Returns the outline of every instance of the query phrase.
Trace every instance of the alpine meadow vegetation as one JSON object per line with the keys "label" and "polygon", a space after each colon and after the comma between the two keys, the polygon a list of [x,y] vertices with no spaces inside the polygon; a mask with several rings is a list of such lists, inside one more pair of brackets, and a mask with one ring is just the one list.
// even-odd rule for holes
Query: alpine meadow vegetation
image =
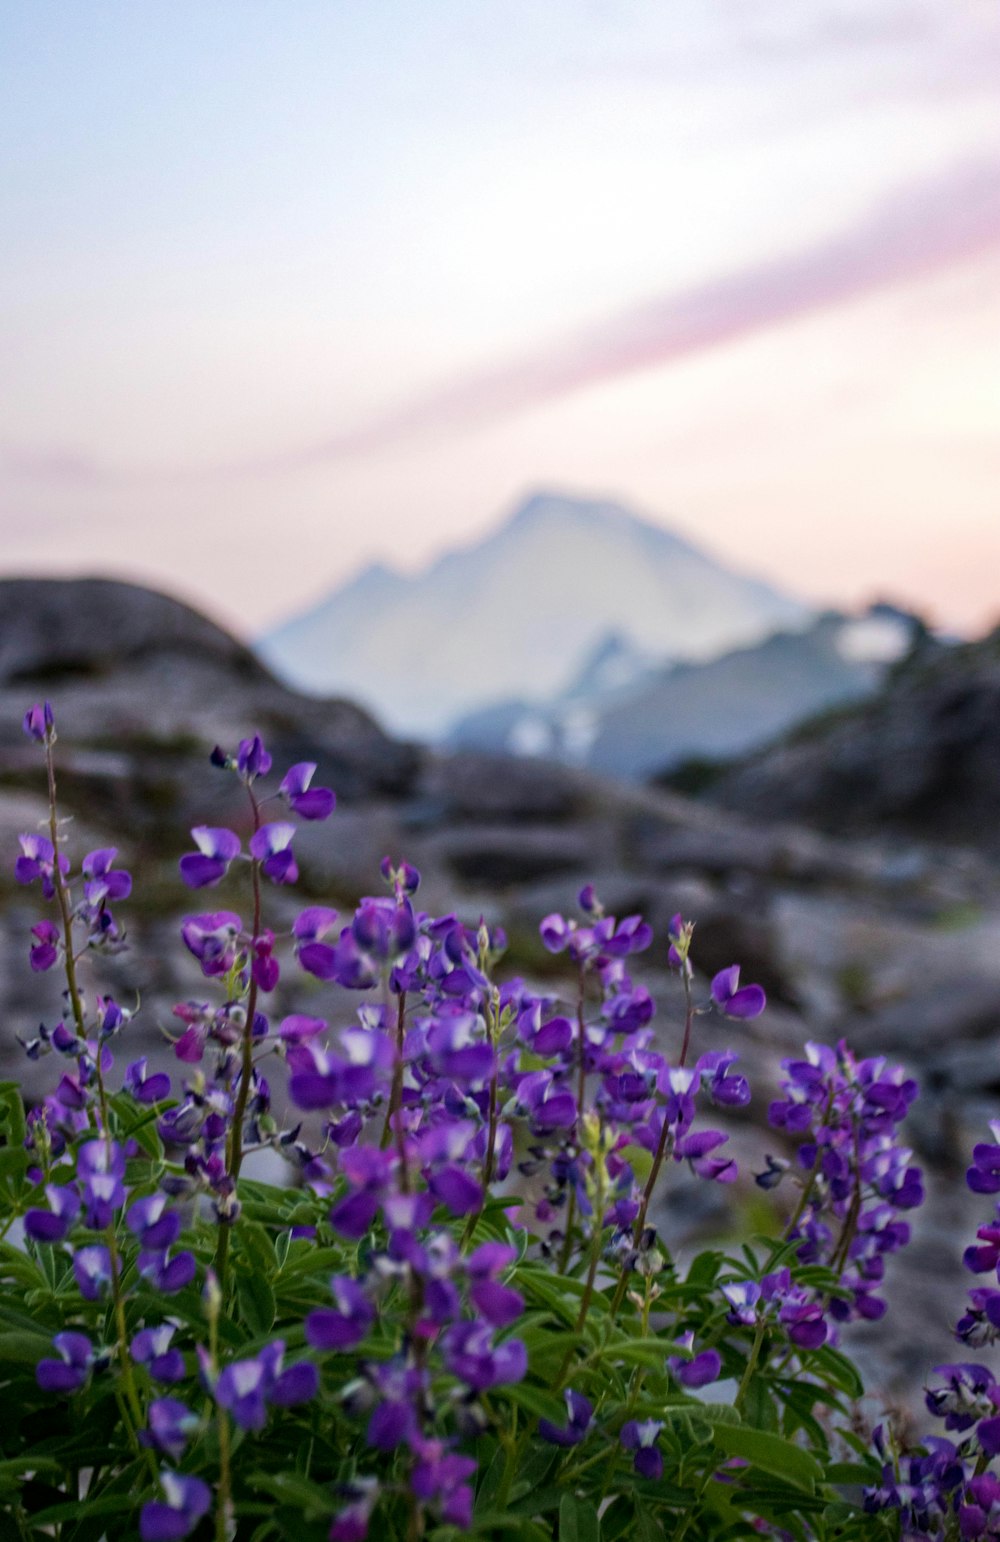
{"label": "alpine meadow vegetation", "polygon": [[[43,758],[50,802],[46,829],[23,834],[15,874],[43,907],[28,942],[30,968],[53,979],[51,1015],[23,1050],[52,1062],[51,1092],[26,1110],[17,1083],[0,1085],[0,1536],[66,1542],[228,1542],[430,1542],[470,1535],[505,1542],[714,1542],[755,1536],[822,1542],[885,1538],[1000,1539],[1000,1384],[973,1357],[930,1371],[926,1403],[941,1432],[908,1449],[891,1417],[873,1417],[859,1370],[839,1342],[845,1324],[885,1314],[892,1255],[906,1245],[924,1187],[902,1129],[918,1089],[901,1067],[818,1043],[783,1063],[781,1093],[767,1112],[774,1138],[747,1193],[775,1190],[771,1231],[684,1257],[655,1223],[659,1191],[683,1170],[705,1184],[733,1184],[738,1169],[711,1111],[745,1108],[752,1094],[735,1052],[703,1048],[706,1017],[739,1026],[765,1012],[765,993],[732,966],[701,983],[694,923],[677,914],[661,944],[676,986],[654,1030],[656,1002],[630,975],[630,959],[655,945],[644,919],[607,915],[591,885],[580,891],[578,916],[543,918],[540,939],[576,982],[568,1001],[504,972],[500,930],[419,909],[419,873],[397,857],[382,862],[382,890],[347,915],[310,903],[284,931],[267,924],[270,887],[296,884],[295,820],[326,821],[336,800],[304,762],[277,779],[258,735],[211,759],[246,789],[244,828],[196,827],[178,876],[194,892],[219,889],[230,907],[189,914],[179,936],[204,985],[174,1008],[175,1077],[128,1053],[134,1009],[94,989],[87,961],[128,945],[120,915],[133,887],[113,848],[73,853],[56,806],[55,718],[48,703],[30,708],[23,727]],[[991,1282],[970,1290],[956,1353],[972,1357],[1000,1337],[1000,1223],[994,1216],[965,1254],[966,1267]],[[299,972],[314,1013],[275,1018],[267,1009],[283,972]],[[982,1196],[1000,1193],[1000,1143],[976,1146],[967,1182]],[[247,1158],[266,1149],[285,1161],[288,1181],[271,1185],[243,1173]]]}

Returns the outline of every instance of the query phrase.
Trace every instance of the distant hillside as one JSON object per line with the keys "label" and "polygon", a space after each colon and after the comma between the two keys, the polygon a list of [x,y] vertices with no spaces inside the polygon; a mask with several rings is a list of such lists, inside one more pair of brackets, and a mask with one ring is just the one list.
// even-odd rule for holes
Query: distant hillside
{"label": "distant hillside", "polygon": [[806,606],[762,582],[728,568],[666,530],[618,504],[543,493],[528,499],[501,527],[478,544],[451,552],[412,578],[380,566],[370,568],[309,611],[260,640],[261,654],[277,672],[303,690],[344,692],[376,711],[393,729],[431,738],[440,736],[459,716],[509,696],[544,701],[570,684],[594,649],[616,632],[625,647],[663,659],[704,659],[809,619]]}
{"label": "distant hillside", "polygon": [[413,771],[413,751],[389,738],[369,715],[347,701],[301,697],[275,678],[245,645],[205,616],[167,595],[136,585],[100,578],[74,579],[9,579],[0,581],[0,776],[15,777],[38,759],[20,732],[22,715],[31,702],[53,696],[60,728],[80,772],[115,787],[122,818],[160,818],[165,807],[196,806],[203,782],[210,798],[223,781],[208,768],[207,753],[216,742],[233,744],[254,727],[266,733],[293,758],[316,760],[346,798],[405,783]]}
{"label": "distant hillside", "polygon": [[800,719],[823,709],[869,697],[882,682],[887,666],[909,651],[917,621],[884,605],[857,619],[831,612],[806,629],[780,631],[753,646],[731,651],[712,661],[651,668],[610,638],[570,689],[547,706],[511,701],[473,714],[456,725],[451,739],[458,745],[556,756],[610,774],[639,780],[690,758],[732,757],[764,743]]}
{"label": "distant hillside", "polygon": [[834,833],[898,832],[933,840],[965,843],[1000,852],[1000,628],[979,642],[947,649],[933,648],[893,672],[883,692],[870,702],[807,725],[723,775],[712,788],[712,797],[728,808],[765,819],[777,817],[799,820]]}

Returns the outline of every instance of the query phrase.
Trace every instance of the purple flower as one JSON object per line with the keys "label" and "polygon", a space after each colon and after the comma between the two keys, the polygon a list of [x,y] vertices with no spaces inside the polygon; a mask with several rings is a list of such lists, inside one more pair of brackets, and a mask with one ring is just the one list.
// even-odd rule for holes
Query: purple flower
{"label": "purple flower", "polygon": [[57,1334],[53,1339],[53,1345],[61,1359],[41,1359],[36,1369],[36,1377],[39,1387],[44,1391],[51,1392],[72,1393],[80,1389],[86,1381],[95,1358],[94,1348],[90,1340],[81,1333],[69,1331]]}
{"label": "purple flower", "polygon": [[126,1214],[126,1223],[144,1249],[161,1250],[168,1248],[176,1239],[180,1230],[180,1218],[175,1212],[168,1210],[168,1198],[163,1192],[157,1192],[150,1196],[139,1200],[130,1207]]}
{"label": "purple flower", "polygon": [[317,768],[315,763],[304,762],[293,765],[286,774],[279,787],[279,794],[301,818],[312,821],[322,821],[329,817],[335,806],[336,799],[332,790],[325,788],[311,788],[311,782]]}
{"label": "purple flower", "polygon": [[110,1254],[108,1248],[102,1245],[88,1245],[76,1251],[73,1257],[73,1270],[81,1294],[87,1301],[97,1301],[110,1290],[112,1282],[112,1267]]}
{"label": "purple flower", "polygon": [[711,987],[712,1001],[728,1016],[740,1019],[751,1019],[760,1015],[766,1007],[766,996],[760,985],[750,985],[739,988],[740,970],[739,965],[734,965],[715,974]]}
{"label": "purple flower", "polygon": [[157,1291],[165,1295],[175,1294],[192,1282],[196,1273],[196,1259],[190,1251],[182,1251],[171,1258],[166,1250],[141,1251],[138,1256],[137,1267],[140,1276]]}
{"label": "purple flower", "polygon": [[320,979],[327,980],[334,978],[336,963],[336,955],[334,946],[322,940],[331,932],[338,920],[338,912],[327,907],[313,906],[300,913],[293,925],[296,955],[302,969]]}
{"label": "purple flower", "polygon": [[317,1369],[308,1362],[301,1362],[283,1371],[284,1341],[277,1340],[264,1347],[255,1358],[230,1363],[221,1373],[214,1390],[217,1403],[228,1410],[235,1422],[243,1429],[260,1430],[267,1421],[267,1405],[288,1406],[309,1400],[315,1395],[318,1385]]}
{"label": "purple flower", "polygon": [[722,1286],[721,1292],[729,1304],[730,1309],[727,1315],[729,1322],[735,1325],[754,1326],[757,1321],[757,1306],[761,1293],[760,1285],[752,1281],[741,1281]]}
{"label": "purple flower", "polygon": [[151,1401],[148,1410],[148,1429],[141,1437],[144,1444],[148,1445],[173,1461],[178,1461],[183,1454],[192,1433],[198,1428],[199,1419],[186,1405],[172,1398],[164,1398]]}
{"label": "purple flower", "polygon": [[422,1440],[415,1444],[416,1460],[412,1468],[411,1481],[413,1491],[419,1500],[436,1503],[443,1522],[465,1532],[471,1528],[474,1494],[467,1481],[478,1470],[475,1459],[450,1452],[445,1442]]}
{"label": "purple flower", "polygon": [[935,1367],[935,1374],[947,1379],[944,1387],[927,1389],[925,1396],[926,1406],[933,1415],[945,1418],[945,1429],[963,1431],[981,1420],[988,1420],[995,1412],[996,1405],[993,1394],[998,1390],[992,1374],[987,1368],[976,1363],[957,1363]]}
{"label": "purple flower", "polygon": [[160,1482],[165,1501],[150,1501],[143,1506],[140,1516],[140,1542],[178,1542],[188,1536],[211,1506],[211,1491],[201,1479],[164,1470],[160,1473]]}
{"label": "purple flower", "polygon": [[31,1209],[26,1212],[24,1220],[25,1231],[34,1241],[51,1243],[63,1240],[68,1233],[80,1210],[81,1202],[77,1190],[72,1187],[47,1185],[45,1191],[50,1210]]}
{"label": "purple flower", "polygon": [[84,892],[88,901],[95,905],[107,900],[115,901],[129,897],[132,887],[131,875],[123,870],[113,871],[113,864],[118,848],[107,848],[91,852],[83,859],[82,872],[85,881]]}
{"label": "purple flower", "polygon": [[973,1148],[973,1166],[967,1170],[967,1185],[974,1193],[991,1194],[1000,1192],[1000,1144],[980,1143]]}
{"label": "purple flower", "polygon": [[250,853],[261,865],[264,875],[277,884],[293,884],[299,876],[291,844],[296,828],[288,823],[276,822],[263,825],[250,839]]}
{"label": "purple flower", "polygon": [[183,1380],[185,1373],[184,1359],[180,1351],[172,1346],[171,1341],[176,1330],[170,1323],[140,1330],[132,1340],[130,1351],[133,1360],[138,1364],[145,1365],[151,1377],[160,1382],[170,1384]]}
{"label": "purple flower", "polygon": [[307,1342],[314,1348],[325,1351],[340,1351],[352,1348],[364,1339],[374,1319],[374,1309],[360,1284],[349,1277],[334,1277],[331,1281],[331,1289],[337,1310],[321,1308],[309,1314],[305,1327]]}
{"label": "purple flower", "polygon": [[112,1221],[115,1212],[125,1201],[125,1190],[123,1181],[125,1170],[125,1157],[120,1147],[114,1142],[101,1139],[87,1142],[79,1149],[77,1171],[83,1185],[84,1225],[93,1230],[104,1230]]}
{"label": "purple flower", "polygon": [[565,1427],[561,1427],[544,1418],[539,1420],[538,1432],[542,1439],[561,1447],[572,1447],[582,1442],[588,1432],[593,1415],[593,1406],[585,1396],[571,1389],[566,1389],[563,1394],[567,1410],[567,1422]]}
{"label": "purple flower", "polygon": [[29,965],[34,972],[44,972],[55,965],[60,957],[61,945],[61,935],[57,924],[44,920],[31,927],[31,934],[34,939],[29,952]]}
{"label": "purple flower", "polygon": [[185,883],[192,888],[200,888],[217,884],[226,873],[231,862],[240,854],[241,844],[238,836],[228,829],[211,827],[195,827],[190,831],[198,847],[198,852],[185,854],[180,861],[180,872]]}
{"label": "purple flower", "polygon": [[626,1423],[622,1428],[620,1435],[621,1444],[627,1450],[634,1452],[634,1467],[639,1476],[656,1482],[662,1476],[663,1466],[662,1455],[656,1442],[663,1427],[663,1422],[651,1420],[641,1422],[632,1420]]}
{"label": "purple flower", "polygon": [[251,737],[242,739],[239,743],[236,764],[237,773],[248,785],[259,776],[268,774],[272,765],[272,757],[267,751],[259,734],[255,734]]}
{"label": "purple flower", "polygon": [[[45,837],[37,834],[27,834],[19,837],[21,852],[15,863],[15,878],[18,883],[27,884],[40,880],[44,897],[51,900],[55,895],[56,854],[51,841]],[[69,872],[69,860],[60,852],[58,859],[58,870],[64,875]]]}
{"label": "purple flower", "polygon": [[181,936],[186,947],[200,963],[203,973],[210,978],[226,975],[233,967],[242,931],[242,919],[233,912],[217,912],[188,917],[182,925]]}
{"label": "purple flower", "polygon": [[359,1477],[354,1479],[345,1492],[349,1502],[334,1517],[329,1534],[329,1542],[366,1542],[371,1515],[379,1495],[379,1485],[376,1479]]}
{"label": "purple flower", "polygon": [[126,1069],[122,1088],[141,1104],[149,1105],[162,1100],[169,1096],[171,1088],[171,1079],[167,1073],[155,1073],[147,1078],[146,1073],[147,1059],[143,1058],[129,1064]]}
{"label": "purple flower", "polygon": [[442,1356],[447,1370],[478,1393],[496,1385],[513,1383],[522,1380],[527,1370],[527,1356],[524,1344],[520,1340],[512,1339],[494,1347],[491,1326],[480,1322],[459,1322],[447,1328],[441,1338]]}
{"label": "purple flower", "polygon": [[23,731],[30,738],[40,743],[55,742],[54,716],[51,705],[47,700],[44,705],[35,704],[26,713],[23,720]]}
{"label": "purple flower", "polygon": [[278,1037],[287,1044],[299,1044],[329,1030],[326,1019],[314,1018],[299,1014],[293,1014],[283,1019],[277,1029]]}
{"label": "purple flower", "polygon": [[548,952],[557,953],[564,951],[568,944],[572,929],[569,922],[563,917],[557,913],[553,913],[543,918],[539,928],[542,941]]}
{"label": "purple flower", "polygon": [[[718,1380],[721,1368],[721,1357],[715,1349],[708,1349],[689,1359],[679,1356],[668,1357],[668,1365],[671,1371],[680,1384],[688,1388],[699,1388]],[[693,1340],[693,1334],[686,1336]]]}

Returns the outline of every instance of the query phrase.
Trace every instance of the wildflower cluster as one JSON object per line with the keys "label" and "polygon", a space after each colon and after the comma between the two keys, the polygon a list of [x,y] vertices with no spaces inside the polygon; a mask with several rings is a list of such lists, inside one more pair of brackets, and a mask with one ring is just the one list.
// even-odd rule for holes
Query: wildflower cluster
{"label": "wildflower cluster", "polygon": [[[940,1538],[955,1536],[992,1542],[1000,1538],[1000,1478],[989,1466],[1000,1453],[1000,1383],[989,1366],[971,1359],[937,1366],[925,1399],[928,1412],[942,1422],[947,1435],[930,1437],[917,1451],[904,1450],[891,1427],[877,1430],[877,1447],[883,1463],[880,1483],[869,1490],[865,1501],[872,1514],[898,1512],[909,1536]],[[968,1290],[969,1307],[954,1327],[955,1337],[966,1353],[989,1349],[1000,1336],[1000,1203],[992,1221],[977,1228],[977,1240],[964,1251],[965,1268],[975,1275],[992,1277],[995,1283]],[[976,1144],[966,1181],[973,1194],[1000,1194],[1000,1123],[991,1124],[992,1142]]]}
{"label": "wildflower cluster", "polygon": [[[770,1121],[796,1147],[757,1178],[765,1189],[798,1174],[796,1207],[733,1255],[711,1248],[683,1265],[657,1223],[662,1184],[739,1182],[724,1126],[752,1097],[734,1051],[696,1044],[709,1027],[740,1027],[764,1012],[764,992],[733,965],[703,984],[694,967],[696,927],[677,914],[663,948],[681,1009],[663,1026],[630,961],[656,946],[643,918],[609,916],[588,884],[577,917],[547,916],[542,944],[565,961],[574,985],[568,1000],[499,971],[507,940],[498,928],[420,909],[420,874],[404,861],[382,862],[382,889],[347,914],[311,904],[278,930],[268,923],[268,887],[296,883],[295,820],[326,821],[336,804],[310,764],[293,765],[268,793],[271,757],[258,736],[212,754],[214,765],[243,784],[247,810],[241,828],[195,827],[179,876],[192,891],[226,889],[225,908],[188,915],[180,935],[205,984],[174,1008],[174,1077],[128,1054],[136,1007],[84,988],[84,959],[126,946],[113,910],[132,890],[112,848],[89,853],[75,871],[57,816],[52,710],[30,710],[24,729],[44,750],[51,802],[47,833],[24,835],[15,875],[50,907],[28,943],[31,968],[65,974],[59,1016],[23,1045],[31,1058],[55,1055],[54,1089],[25,1115],[16,1086],[0,1088],[0,1375],[14,1411],[0,1435],[0,1497],[23,1536],[296,1539],[504,1537],[577,1539],[885,1536],[940,1501],[874,1485],[864,1507],[849,1484],[879,1471],[851,1419],[861,1380],[836,1343],[843,1323],[880,1314],[885,1258],[909,1239],[900,1214],[921,1201],[921,1181],[897,1130],[917,1090],[899,1069],[818,1045],[790,1064]],[[939,1441],[915,1463],[910,1489],[962,1495],[963,1536],[994,1536],[992,1476],[968,1469],[967,1445],[1000,1450],[1000,1396],[991,1377],[951,1366],[936,1408],[966,1445]],[[1000,1332],[1000,1291],[974,1290],[966,1341],[979,1345]],[[267,1149],[285,1161],[288,1182],[276,1187],[246,1177],[246,1157]],[[1000,1146],[976,1149],[980,1185],[1000,1193]],[[996,1268],[1000,1229],[985,1228],[973,1267]],[[292,982],[302,1011],[274,1010],[277,989]]]}

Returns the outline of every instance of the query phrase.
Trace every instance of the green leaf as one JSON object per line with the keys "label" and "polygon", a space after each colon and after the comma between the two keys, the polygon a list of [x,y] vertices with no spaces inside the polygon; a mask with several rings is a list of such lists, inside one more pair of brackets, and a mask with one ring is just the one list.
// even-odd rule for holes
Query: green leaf
{"label": "green leaf", "polygon": [[880,1480],[880,1469],[877,1463],[873,1462],[852,1463],[848,1462],[837,1462],[827,1465],[825,1472],[826,1481],[831,1484],[844,1485],[871,1484]]}
{"label": "green leaf", "polygon": [[758,1429],[777,1432],[779,1425],[779,1413],[777,1405],[765,1378],[759,1374],[751,1378],[743,1403],[743,1418],[746,1423]]}
{"label": "green leaf", "polygon": [[707,1250],[696,1256],[688,1269],[685,1283],[689,1286],[695,1285],[708,1287],[714,1284],[723,1261],[723,1256],[719,1251]]}
{"label": "green leaf", "polygon": [[330,1516],[337,1510],[338,1504],[330,1491],[299,1474],[287,1472],[277,1473],[254,1472],[248,1478],[251,1486],[270,1495],[278,1502],[296,1504],[310,1518]]}
{"label": "green leaf", "polygon": [[727,1455],[739,1457],[795,1486],[809,1491],[824,1481],[823,1469],[811,1454],[779,1435],[742,1425],[736,1426],[722,1424],[713,1427],[713,1438],[716,1446]]}
{"label": "green leaf", "polygon": [[581,1499],[570,1493],[563,1493],[559,1506],[559,1542],[600,1542],[600,1520],[596,1508],[588,1501]]}
{"label": "green leaf", "polygon": [[26,1136],[26,1125],[23,1101],[19,1085],[12,1081],[0,1082],[0,1128],[6,1135],[7,1143],[11,1146],[22,1146]]}
{"label": "green leaf", "polygon": [[855,1366],[844,1354],[828,1345],[823,1346],[809,1354],[809,1366],[825,1381],[840,1389],[851,1399],[861,1399],[864,1395],[864,1384]]}
{"label": "green leaf", "polygon": [[529,1383],[523,1382],[498,1388],[495,1394],[498,1400],[502,1397],[540,1418],[545,1418],[559,1425],[565,1424],[566,1416],[566,1406],[563,1400]]}
{"label": "green leaf", "polygon": [[268,1333],[273,1325],[276,1312],[274,1293],[268,1280],[261,1274],[243,1274],[238,1277],[236,1289],[238,1307],[240,1316],[253,1335],[260,1336]]}
{"label": "green leaf", "polygon": [[635,1510],[635,1518],[634,1534],[637,1542],[664,1542],[665,1534],[662,1524],[650,1510],[641,1504],[637,1504]]}
{"label": "green leaf", "polygon": [[51,1340],[41,1335],[19,1331],[0,1332],[0,1364],[37,1365],[39,1360],[53,1353]]}

